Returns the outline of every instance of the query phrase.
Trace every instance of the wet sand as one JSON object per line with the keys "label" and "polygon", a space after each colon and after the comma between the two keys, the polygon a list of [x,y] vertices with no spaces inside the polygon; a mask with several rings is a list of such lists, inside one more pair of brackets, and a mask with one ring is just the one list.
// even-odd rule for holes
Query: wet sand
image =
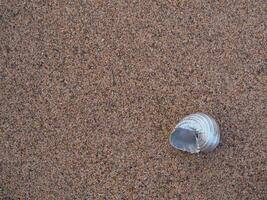
{"label": "wet sand", "polygon": [[[0,198],[9,199],[179,199],[191,200],[200,199],[213,199],[224,200],[235,199],[262,200],[267,198],[266,181],[267,68],[266,9],[266,1],[195,1],[191,0],[165,1],[90,1],[82,0],[74,3],[46,1],[37,2],[9,1],[1,1],[0,10]],[[213,153],[193,155],[177,151],[171,148],[168,142],[168,136],[178,121],[185,116],[195,112],[205,112],[217,119],[221,128],[221,143]]]}

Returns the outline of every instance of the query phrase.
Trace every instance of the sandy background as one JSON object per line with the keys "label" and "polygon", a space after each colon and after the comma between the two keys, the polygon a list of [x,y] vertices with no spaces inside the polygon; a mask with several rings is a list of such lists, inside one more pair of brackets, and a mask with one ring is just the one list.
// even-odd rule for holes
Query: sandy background
{"label": "sandy background", "polygon": [[[266,178],[267,71],[266,34],[267,8],[266,1],[195,1],[191,0],[163,1],[51,1],[13,1],[2,0],[0,8],[0,187],[0,197],[6,199],[166,199],[204,200],[245,199],[267,199]],[[186,115],[195,112],[206,112],[215,117],[221,126],[222,139],[219,148],[209,154],[190,155],[186,153],[174,151],[167,142],[169,134],[179,120]]]}

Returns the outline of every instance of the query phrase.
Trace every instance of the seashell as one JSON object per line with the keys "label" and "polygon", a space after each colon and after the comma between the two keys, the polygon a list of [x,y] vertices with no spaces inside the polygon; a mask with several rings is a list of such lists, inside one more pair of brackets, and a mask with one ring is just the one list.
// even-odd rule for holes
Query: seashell
{"label": "seashell", "polygon": [[170,135],[169,140],[171,145],[176,149],[188,152],[190,153],[209,152],[215,149],[219,143],[220,137],[220,132],[219,127],[216,121],[210,116],[206,114],[202,113],[196,113],[185,117],[178,123],[173,131]]}

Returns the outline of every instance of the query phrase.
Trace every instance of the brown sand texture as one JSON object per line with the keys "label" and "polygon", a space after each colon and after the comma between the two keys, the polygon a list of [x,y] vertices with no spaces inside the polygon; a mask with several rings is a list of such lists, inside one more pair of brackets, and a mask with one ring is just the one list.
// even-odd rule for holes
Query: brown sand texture
{"label": "brown sand texture", "polygon": [[[68,199],[124,199],[231,200],[267,200],[267,177],[266,173],[267,131],[267,38],[266,26],[267,18],[267,4],[265,0],[211,1],[188,0],[144,1],[103,1],[99,0],[59,1],[1,0],[0,5],[0,182],[0,199]],[[169,144],[168,137],[178,121],[187,115],[196,112],[208,113],[218,120],[221,130],[221,142],[216,150],[207,154],[190,154],[174,150]]]}

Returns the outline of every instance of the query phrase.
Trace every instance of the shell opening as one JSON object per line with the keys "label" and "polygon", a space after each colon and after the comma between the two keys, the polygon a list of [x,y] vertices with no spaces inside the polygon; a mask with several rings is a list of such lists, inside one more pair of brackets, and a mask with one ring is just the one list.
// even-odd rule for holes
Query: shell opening
{"label": "shell opening", "polygon": [[170,143],[174,148],[191,153],[197,153],[201,150],[199,150],[198,139],[198,135],[196,131],[182,128],[178,127],[180,128],[176,128],[172,133],[170,137]]}

